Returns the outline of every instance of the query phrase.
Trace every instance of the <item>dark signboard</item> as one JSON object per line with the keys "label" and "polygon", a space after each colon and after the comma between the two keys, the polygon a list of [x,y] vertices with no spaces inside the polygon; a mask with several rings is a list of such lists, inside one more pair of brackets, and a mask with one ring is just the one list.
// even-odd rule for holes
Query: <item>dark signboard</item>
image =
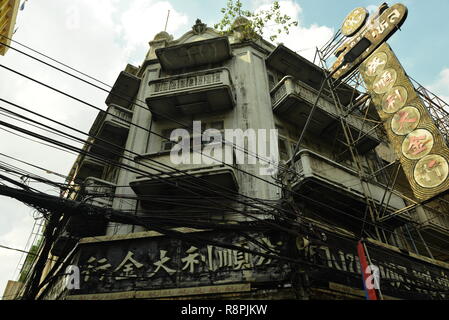
{"label": "dark signboard", "polygon": [[[108,293],[115,292],[206,286],[246,282],[265,282],[282,281],[289,272],[288,266],[269,258],[235,250],[218,247],[211,245],[197,246],[175,239],[164,237],[144,238],[86,244],[81,245],[78,260],[81,276],[81,290],[76,290],[75,294]],[[202,233],[200,237],[205,237],[264,253],[278,253],[285,250],[286,243],[278,233],[255,233],[249,232],[244,236],[234,233],[213,232],[215,233]],[[250,237],[255,238],[262,246],[257,245],[248,240]]]}
{"label": "dark signboard", "polygon": [[[380,282],[380,288],[382,295],[404,299],[449,299],[449,270],[423,260],[415,258],[406,253],[401,253],[366,241],[367,250],[373,264],[379,268]],[[311,280],[318,286],[328,287],[329,282],[345,285],[352,288],[363,289],[363,285],[359,260],[357,253],[357,240],[326,231],[323,231],[326,241],[319,245],[312,244],[300,251],[300,256],[309,262],[323,267],[311,272]]]}
{"label": "dark signboard", "polygon": [[[251,253],[218,247],[212,245],[194,246],[185,242],[163,236],[138,238],[112,241],[88,242],[80,245],[77,260],[81,275],[81,286],[79,290],[72,290],[71,295],[82,295],[181,288],[203,287],[230,284],[246,283],[270,285],[274,288],[281,283],[290,283],[292,276],[292,270],[299,269],[306,270],[310,280],[310,285],[315,288],[329,288],[329,282],[360,290],[364,289],[357,251],[357,240],[315,227],[324,238],[319,244],[314,241],[304,248],[299,249],[290,245],[296,243],[296,239],[288,238],[279,231],[267,232],[247,232],[243,235],[233,232],[201,232],[201,237],[222,241],[263,253],[276,253],[299,260],[299,264],[292,264],[284,260],[277,260]],[[421,259],[368,242],[366,242],[368,253],[374,265],[378,266],[380,273],[380,288],[384,296],[408,299],[445,299],[449,290],[449,270]],[[261,245],[256,245],[247,239],[256,239]]]}

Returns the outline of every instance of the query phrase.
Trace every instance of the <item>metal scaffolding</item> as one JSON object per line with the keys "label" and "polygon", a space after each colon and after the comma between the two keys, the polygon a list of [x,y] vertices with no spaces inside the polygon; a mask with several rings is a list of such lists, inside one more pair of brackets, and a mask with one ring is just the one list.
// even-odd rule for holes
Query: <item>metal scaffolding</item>
{"label": "metal scaffolding", "polygon": [[[370,224],[374,225],[375,238],[387,243],[389,242],[383,228],[376,227],[394,218],[402,217],[409,221],[405,224],[409,233],[409,226],[419,237],[429,257],[434,258],[422,236],[420,230],[424,224],[411,217],[416,215],[417,207],[424,207],[435,215],[440,216],[449,221],[449,212],[443,212],[444,208],[448,208],[448,202],[441,195],[432,201],[445,204],[437,207],[433,206],[429,207],[426,203],[421,203],[403,194],[396,189],[396,184],[401,167],[398,160],[385,164],[377,171],[373,173],[366,172],[362,165],[361,158],[357,150],[354,146],[367,134],[360,130],[358,136],[354,136],[350,129],[347,121],[348,117],[357,117],[365,123],[375,124],[373,129],[381,141],[388,145],[389,143],[383,124],[377,114],[370,107],[370,98],[361,75],[357,68],[343,79],[337,81],[330,77],[327,66],[335,60],[333,54],[347,40],[339,29],[331,40],[324,45],[321,49],[317,48],[314,61],[324,70],[325,88],[317,94],[326,94],[332,97],[339,112],[339,118],[345,141],[341,141],[346,147],[342,153],[337,155],[337,159],[349,153],[357,170],[364,191],[367,208],[365,219],[370,218]],[[435,124],[449,145],[449,104],[436,95],[425,88],[415,80],[411,79],[415,85],[415,88],[421,97]],[[381,205],[374,201],[368,186],[365,182],[379,184],[378,180],[374,182],[376,176],[382,176],[385,192]],[[386,212],[392,194],[396,195],[403,199],[406,204],[404,208],[391,213]],[[350,105],[342,105],[339,99],[338,92],[352,87],[352,99]],[[367,235],[374,236],[365,230],[365,223],[363,223],[362,230]],[[415,243],[411,243],[417,253],[418,253]],[[385,173],[388,168],[390,174]],[[337,135],[336,140],[340,138]]]}
{"label": "metal scaffolding", "polygon": [[414,84],[416,89],[430,114],[436,126],[440,131],[445,140],[447,145],[449,146],[449,104],[423,86],[412,78],[410,78]]}

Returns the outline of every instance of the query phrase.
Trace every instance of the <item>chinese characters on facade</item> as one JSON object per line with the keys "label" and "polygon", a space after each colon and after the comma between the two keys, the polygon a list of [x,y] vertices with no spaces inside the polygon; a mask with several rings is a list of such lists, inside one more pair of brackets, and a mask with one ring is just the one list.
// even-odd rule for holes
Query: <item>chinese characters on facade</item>
{"label": "chinese characters on facade", "polygon": [[[94,277],[101,281],[110,278],[116,281],[137,278],[150,279],[158,275],[165,275],[172,276],[178,273],[185,273],[194,274],[201,271],[206,271],[213,272],[230,270],[233,271],[249,270],[258,267],[273,264],[272,259],[254,254],[209,245],[202,249],[192,246],[183,251],[178,262],[174,260],[167,250],[159,249],[157,255],[157,259],[148,263],[149,259],[143,259],[140,261],[136,258],[134,252],[128,251],[121,261],[115,267],[110,263],[107,258],[101,257],[102,258],[92,257],[88,258],[82,269],[83,281],[87,282]],[[260,240],[264,248],[258,248],[257,252],[264,253],[277,253],[283,242],[277,242],[273,244],[269,238],[263,236]],[[247,244],[241,242],[240,247],[249,248]]]}

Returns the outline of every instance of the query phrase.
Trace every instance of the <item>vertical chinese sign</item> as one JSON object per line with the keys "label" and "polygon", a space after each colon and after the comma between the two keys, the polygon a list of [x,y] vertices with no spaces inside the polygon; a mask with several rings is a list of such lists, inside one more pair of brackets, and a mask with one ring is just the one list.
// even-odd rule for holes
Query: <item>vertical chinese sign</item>
{"label": "vertical chinese sign", "polygon": [[389,139],[397,154],[416,198],[422,201],[428,200],[449,189],[449,181],[448,177],[449,169],[448,161],[449,157],[449,148],[407,75],[391,48],[385,42],[364,62],[360,65],[359,70],[366,84],[369,93],[381,119],[384,123]]}

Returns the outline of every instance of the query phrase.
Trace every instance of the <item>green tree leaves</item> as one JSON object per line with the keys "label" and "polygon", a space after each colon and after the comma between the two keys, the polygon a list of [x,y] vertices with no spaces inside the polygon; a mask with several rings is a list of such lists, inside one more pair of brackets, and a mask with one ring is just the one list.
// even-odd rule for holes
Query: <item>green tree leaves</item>
{"label": "green tree leaves", "polygon": [[[244,40],[253,40],[263,36],[265,27],[275,27],[274,34],[270,34],[269,37],[271,41],[275,41],[281,33],[289,34],[290,28],[294,26],[298,26],[298,21],[292,21],[291,17],[287,15],[283,15],[280,9],[279,1],[274,1],[269,9],[253,12],[247,10],[243,10],[243,6],[241,0],[228,0],[225,8],[220,9],[223,16],[220,22],[214,25],[214,28],[224,35],[229,34],[234,28],[238,27],[243,36]],[[240,17],[247,19],[240,19],[236,26],[235,20]]]}

